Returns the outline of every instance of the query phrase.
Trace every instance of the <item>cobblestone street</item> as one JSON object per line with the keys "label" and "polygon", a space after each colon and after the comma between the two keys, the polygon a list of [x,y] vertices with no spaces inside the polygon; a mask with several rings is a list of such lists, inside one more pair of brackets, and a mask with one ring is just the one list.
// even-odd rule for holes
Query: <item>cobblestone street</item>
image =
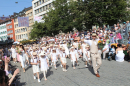
{"label": "cobblestone street", "polygon": [[44,80],[43,74],[44,73],[40,72],[40,77],[41,81],[39,84],[36,78],[36,80],[33,79],[33,75],[32,68],[27,66],[26,71],[24,74],[22,68],[20,68],[20,64],[18,63],[17,63],[20,70],[19,79],[17,83],[17,86],[50,86],[130,86],[130,75],[129,73],[130,63],[126,62],[126,61],[121,63],[114,61],[106,61],[108,60],[102,61],[101,69],[100,67],[99,72],[99,73],[101,77],[99,78],[98,78],[94,75],[93,70],[91,67],[87,68],[85,68],[84,63],[80,58],[79,62],[80,64],[78,67],[77,65],[75,71],[72,67],[72,62],[71,64],[70,59],[67,59],[67,72],[63,72],[61,67],[60,66],[60,62],[57,63],[57,70],[54,69],[54,66],[50,66],[50,68],[47,73],[47,81]]}

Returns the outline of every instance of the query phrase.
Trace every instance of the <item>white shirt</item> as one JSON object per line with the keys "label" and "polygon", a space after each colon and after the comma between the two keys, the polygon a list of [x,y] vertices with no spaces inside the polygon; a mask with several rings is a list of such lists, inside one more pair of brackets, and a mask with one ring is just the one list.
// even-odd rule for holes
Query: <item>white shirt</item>
{"label": "white shirt", "polygon": [[[91,46],[92,44],[92,40],[85,40],[83,41]],[[96,46],[97,44],[99,40],[100,39],[96,39],[94,42]]]}
{"label": "white shirt", "polygon": [[31,58],[31,63],[37,63],[39,61],[38,56],[35,60],[34,58],[34,56],[32,60]]}
{"label": "white shirt", "polygon": [[109,46],[106,44],[103,49],[107,49],[106,48],[108,49],[105,51],[109,51]]}
{"label": "white shirt", "polygon": [[15,48],[11,48],[12,53],[16,53],[16,52]]}

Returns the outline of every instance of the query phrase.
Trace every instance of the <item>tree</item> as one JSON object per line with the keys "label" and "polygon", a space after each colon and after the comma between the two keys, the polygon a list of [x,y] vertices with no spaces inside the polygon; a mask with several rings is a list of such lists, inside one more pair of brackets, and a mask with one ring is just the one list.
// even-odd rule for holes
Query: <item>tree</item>
{"label": "tree", "polygon": [[[48,33],[47,30],[46,25],[43,23],[41,23],[35,22],[33,26],[33,29],[31,30],[30,37],[32,39],[42,37],[46,35],[46,33]],[[48,34],[48,35],[49,35],[50,34]]]}
{"label": "tree", "polygon": [[55,0],[53,3],[54,8],[50,9],[47,16],[44,17],[45,23],[47,27],[47,30],[51,33],[58,34],[60,30],[64,32],[72,31],[73,27],[73,16],[71,16],[70,10],[71,4],[70,6],[68,0]]}

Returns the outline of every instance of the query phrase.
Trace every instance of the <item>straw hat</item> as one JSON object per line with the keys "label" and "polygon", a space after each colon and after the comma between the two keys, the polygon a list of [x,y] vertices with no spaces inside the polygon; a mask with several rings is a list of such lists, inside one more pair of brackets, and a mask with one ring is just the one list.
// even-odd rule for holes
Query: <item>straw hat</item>
{"label": "straw hat", "polygon": [[87,45],[85,47],[87,48],[91,46]]}
{"label": "straw hat", "polygon": [[37,49],[35,48],[37,47],[33,47],[33,50]]}
{"label": "straw hat", "polygon": [[37,53],[35,52],[31,53],[34,55],[37,55]]}
{"label": "straw hat", "polygon": [[47,48],[44,48],[44,50],[47,50]]}
{"label": "straw hat", "polygon": [[63,50],[65,50],[64,46],[62,49]]}
{"label": "straw hat", "polygon": [[97,36],[96,33],[93,33],[92,36]]}
{"label": "straw hat", "polygon": [[41,57],[41,55],[45,55],[44,51],[43,53],[42,51],[40,54]]}

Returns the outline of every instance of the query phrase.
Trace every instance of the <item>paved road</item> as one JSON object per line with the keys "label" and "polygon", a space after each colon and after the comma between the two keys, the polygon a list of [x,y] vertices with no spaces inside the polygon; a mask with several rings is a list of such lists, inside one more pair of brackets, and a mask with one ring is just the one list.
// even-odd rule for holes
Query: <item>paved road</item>
{"label": "paved road", "polygon": [[87,68],[84,67],[84,65],[83,61],[80,60],[80,65],[76,67],[75,71],[72,67],[72,62],[71,64],[70,59],[67,59],[67,72],[63,72],[59,64],[59,61],[57,64],[57,70],[55,70],[53,66],[50,66],[50,69],[48,70],[47,77],[48,80],[46,81],[44,81],[43,74],[41,71],[40,74],[41,81],[39,84],[38,81],[33,79],[33,77],[32,68],[30,67],[26,68],[26,73],[23,73],[23,72],[22,68],[19,67],[20,66],[18,62],[17,64],[18,66],[16,66],[20,68],[20,70],[19,79],[17,83],[17,86],[50,86],[130,86],[130,63],[126,62],[126,61],[121,63],[113,61],[106,61],[108,60],[102,61],[102,65],[100,69],[99,68],[99,73],[101,77],[99,78],[95,77],[94,72],[93,74],[93,69],[91,67]]}

